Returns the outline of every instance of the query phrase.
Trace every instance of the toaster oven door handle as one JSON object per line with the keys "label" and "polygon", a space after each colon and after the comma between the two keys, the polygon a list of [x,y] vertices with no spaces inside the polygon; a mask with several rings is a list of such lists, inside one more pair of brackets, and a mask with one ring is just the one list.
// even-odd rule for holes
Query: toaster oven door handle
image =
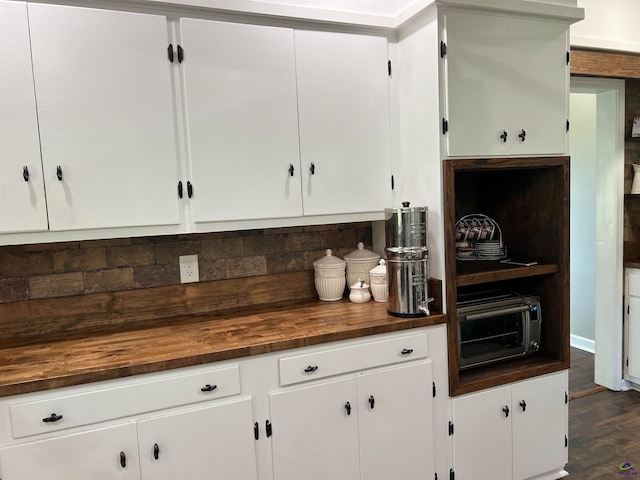
{"label": "toaster oven door handle", "polygon": [[531,309],[527,304],[526,305],[514,307],[495,310],[491,310],[483,312],[472,314],[465,315],[465,319],[469,321],[478,320],[504,315],[515,313],[527,312]]}

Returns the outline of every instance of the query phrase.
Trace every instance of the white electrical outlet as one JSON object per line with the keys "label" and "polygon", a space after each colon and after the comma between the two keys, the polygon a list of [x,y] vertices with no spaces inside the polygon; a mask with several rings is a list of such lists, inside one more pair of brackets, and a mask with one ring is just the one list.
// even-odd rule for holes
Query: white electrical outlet
{"label": "white electrical outlet", "polygon": [[197,255],[185,255],[185,256],[179,256],[180,274],[181,283],[186,283],[199,282],[199,278],[198,259]]}

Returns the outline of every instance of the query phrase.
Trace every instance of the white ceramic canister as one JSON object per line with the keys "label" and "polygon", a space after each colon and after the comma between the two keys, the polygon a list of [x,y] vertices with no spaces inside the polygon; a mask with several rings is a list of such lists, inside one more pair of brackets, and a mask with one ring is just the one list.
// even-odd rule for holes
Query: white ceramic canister
{"label": "white ceramic canister", "polygon": [[386,263],[384,259],[379,259],[379,265],[369,271],[370,286],[374,301],[381,302],[386,302],[388,298],[388,284]]}
{"label": "white ceramic canister", "polygon": [[320,300],[325,301],[337,301],[343,298],[346,282],[345,276],[346,262],[339,258],[332,255],[332,251],[328,249],[325,256],[313,262],[315,277],[315,286]]}
{"label": "white ceramic canister", "polygon": [[364,281],[365,283],[370,284],[369,271],[376,266],[377,266],[381,256],[364,248],[364,244],[359,242],[356,250],[344,256],[344,260],[346,261],[346,274],[347,284],[350,286],[359,281]]}
{"label": "white ceramic canister", "polygon": [[349,301],[356,303],[366,303],[371,299],[371,295],[369,291],[369,285],[361,280],[359,280],[350,286]]}

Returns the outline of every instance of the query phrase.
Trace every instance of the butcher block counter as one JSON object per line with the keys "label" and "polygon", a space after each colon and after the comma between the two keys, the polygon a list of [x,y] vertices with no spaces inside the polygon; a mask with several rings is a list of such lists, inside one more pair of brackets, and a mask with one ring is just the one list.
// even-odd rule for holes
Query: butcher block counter
{"label": "butcher block counter", "polygon": [[[0,343],[0,396],[7,396],[226,360],[365,336],[433,325],[446,322],[446,316],[438,313],[416,318],[398,318],[387,314],[385,303],[320,302],[315,295],[312,276],[307,271],[246,279],[154,288],[138,291],[95,294],[71,298],[0,305],[0,322],[3,333]],[[442,305],[437,297],[433,307]]]}

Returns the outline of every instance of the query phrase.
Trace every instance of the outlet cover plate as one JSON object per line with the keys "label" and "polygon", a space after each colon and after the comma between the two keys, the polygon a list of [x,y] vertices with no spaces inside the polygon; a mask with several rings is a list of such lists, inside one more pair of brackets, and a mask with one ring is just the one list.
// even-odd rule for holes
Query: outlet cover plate
{"label": "outlet cover plate", "polygon": [[199,282],[198,255],[187,255],[179,257],[180,273],[180,277],[181,283],[188,283]]}

